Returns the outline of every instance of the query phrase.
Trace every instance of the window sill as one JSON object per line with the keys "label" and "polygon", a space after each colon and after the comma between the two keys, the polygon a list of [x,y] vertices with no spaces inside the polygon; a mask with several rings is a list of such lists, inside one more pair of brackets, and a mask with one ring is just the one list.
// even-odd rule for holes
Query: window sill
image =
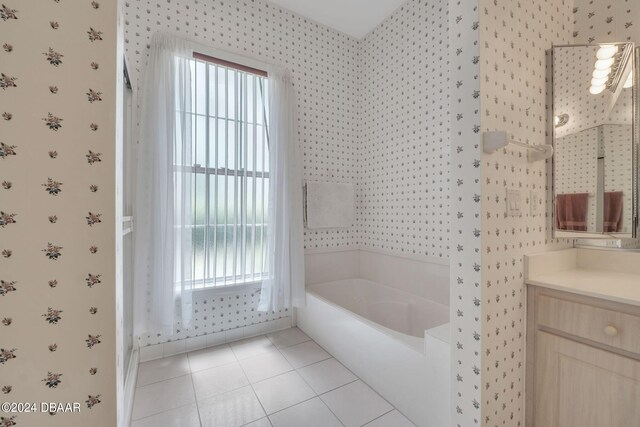
{"label": "window sill", "polygon": [[202,293],[221,294],[235,294],[239,292],[251,289],[260,289],[263,281],[252,281],[248,282],[243,282],[221,286],[197,286],[192,289],[192,292],[200,294]]}

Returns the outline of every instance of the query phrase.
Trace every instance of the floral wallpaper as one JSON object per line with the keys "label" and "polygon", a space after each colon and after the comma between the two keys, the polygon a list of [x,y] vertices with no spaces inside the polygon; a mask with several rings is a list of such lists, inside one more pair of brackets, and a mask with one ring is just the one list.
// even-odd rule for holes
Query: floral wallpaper
{"label": "floral wallpaper", "polygon": [[[482,280],[481,285],[482,321],[482,426],[524,426],[526,294],[522,258],[526,254],[572,247],[572,240],[555,240],[551,239],[552,217],[550,198],[550,162],[528,163],[526,150],[510,146],[491,155],[483,154],[481,159],[482,177],[481,201],[482,205]],[[514,2],[503,0],[480,0],[481,130],[504,130],[513,138],[529,144],[548,144],[546,51],[554,44],[571,43],[573,2],[569,0],[534,0],[526,2]],[[523,202],[522,217],[506,216],[506,189],[520,189]],[[533,216],[530,210],[530,193],[533,189],[547,195],[545,215]]]}
{"label": "floral wallpaper", "polygon": [[[356,133],[357,90],[356,81],[358,44],[356,39],[324,26],[263,0],[244,2],[181,0],[160,3],[148,0],[131,0],[124,3],[124,24],[125,46],[130,75],[134,88],[140,87],[139,80],[145,65],[151,38],[156,31],[170,31],[203,44],[286,67],[291,71],[298,98],[299,128],[304,165],[304,179],[339,182],[357,182]],[[289,312],[257,313],[259,294],[254,288],[221,295],[215,292],[202,292],[193,300],[197,307],[194,327],[190,331],[178,327],[172,336],[145,334],[139,337],[140,346],[156,344],[257,324],[289,316]],[[357,247],[357,225],[347,229],[331,230],[305,230],[305,249],[322,251]],[[134,93],[134,102],[140,98]]]}
{"label": "floral wallpaper", "polygon": [[451,93],[451,181],[450,288],[452,375],[452,426],[467,427],[481,425],[481,364],[482,304],[480,288],[482,270],[481,247],[482,240],[481,223],[482,219],[481,190],[480,78],[479,13],[477,1],[467,1],[449,0],[449,50],[451,79],[449,89]]}
{"label": "floral wallpaper", "polygon": [[[263,0],[241,1],[203,0],[174,0],[161,2],[150,0],[129,0],[124,3],[125,33],[125,46],[130,75],[134,88],[141,87],[139,79],[146,63],[151,38],[156,31],[168,31],[209,46],[285,67],[290,70],[297,93],[299,118],[298,123],[304,166],[304,179],[333,182],[357,182],[356,149],[356,116],[357,106],[356,65],[357,39],[329,28]],[[305,230],[305,250],[330,250],[352,248],[357,245],[357,225],[345,229]]]}
{"label": "floral wallpaper", "polygon": [[409,256],[428,261],[445,262],[449,259],[450,167],[450,75],[446,71],[449,59],[448,44],[448,9],[446,0],[409,0],[386,19],[359,42],[359,138],[357,146],[358,182],[358,200],[357,207],[360,247]]}
{"label": "floral wallpaper", "polygon": [[[2,402],[36,403],[37,411],[32,413],[0,412],[0,426],[116,426],[115,291],[115,166],[116,2],[96,0],[46,0],[32,1],[4,0],[0,5],[0,250],[0,385]],[[70,403],[71,412],[41,411],[40,402]]]}
{"label": "floral wallpaper", "polygon": [[640,4],[635,0],[573,0],[573,43],[589,44],[611,42],[633,42],[640,45]]}
{"label": "floral wallpaper", "polygon": [[[635,0],[574,0],[573,15],[573,43],[580,44],[588,44],[612,42],[635,42],[636,48],[640,45],[640,3]],[[619,247],[631,249],[640,249],[640,239],[624,239],[618,241]],[[606,246],[606,240],[599,240],[579,239],[576,243],[594,246]]]}
{"label": "floral wallpaper", "polygon": [[[563,167],[557,168],[555,178],[556,185],[554,190],[558,194],[583,193],[596,193],[598,183],[598,167],[599,133],[598,128],[593,128],[566,135],[556,139],[555,161]],[[589,197],[587,221],[587,230],[596,230],[597,197]]]}

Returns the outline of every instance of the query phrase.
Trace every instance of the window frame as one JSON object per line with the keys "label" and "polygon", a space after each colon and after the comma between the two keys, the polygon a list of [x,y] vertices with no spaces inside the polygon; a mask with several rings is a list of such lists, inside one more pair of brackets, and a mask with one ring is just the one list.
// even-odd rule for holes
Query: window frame
{"label": "window frame", "polygon": [[[201,62],[208,63],[260,77],[266,81],[268,65],[260,62],[231,53],[210,48],[200,45],[194,44],[193,55],[194,63]],[[203,166],[196,162],[193,166],[179,165],[174,165],[174,170],[186,169],[194,175],[194,179],[198,176],[204,176],[206,188],[207,211],[205,224],[193,224],[193,229],[200,227],[204,228],[207,235],[211,226],[209,222],[209,211],[212,207],[209,188],[209,179],[213,176],[226,177],[234,179],[243,178],[262,178],[269,179],[270,171],[252,171],[245,168],[213,167]],[[232,293],[244,289],[255,288],[261,284],[264,279],[269,276],[267,272],[255,273],[253,278],[242,280],[242,275],[236,275],[236,280],[227,280],[231,276],[227,275],[219,280],[215,277],[188,280],[191,292],[199,292]],[[264,117],[263,125],[268,138],[267,118]],[[262,245],[266,245],[267,232],[264,232]],[[204,263],[208,263],[207,251],[205,247]],[[241,208],[241,202],[237,208],[246,213],[246,206]],[[206,118],[220,119],[207,113]],[[200,115],[194,111],[187,114],[195,116]],[[243,189],[239,191],[245,192],[244,180],[241,180]],[[243,219],[243,213],[235,215],[239,219]],[[233,121],[242,122],[237,116]],[[264,143],[268,151],[268,139]],[[261,226],[266,227],[268,223],[264,221]],[[259,224],[254,221],[254,229]],[[210,102],[207,96],[207,105]],[[238,249],[233,250],[236,254]],[[205,236],[205,246],[207,241]],[[256,277],[259,273],[261,277]]]}

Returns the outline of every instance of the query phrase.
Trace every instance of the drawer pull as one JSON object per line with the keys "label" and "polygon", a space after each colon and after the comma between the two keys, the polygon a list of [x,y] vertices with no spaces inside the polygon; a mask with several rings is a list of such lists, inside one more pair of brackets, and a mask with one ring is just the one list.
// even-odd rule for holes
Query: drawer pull
{"label": "drawer pull", "polygon": [[604,332],[607,336],[614,337],[618,335],[618,332],[617,328],[611,325],[609,325],[604,328]]}

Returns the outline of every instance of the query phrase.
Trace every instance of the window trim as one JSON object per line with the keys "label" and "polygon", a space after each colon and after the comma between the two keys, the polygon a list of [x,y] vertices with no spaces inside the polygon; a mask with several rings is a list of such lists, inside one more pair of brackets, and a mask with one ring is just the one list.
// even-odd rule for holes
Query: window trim
{"label": "window trim", "polygon": [[[195,62],[200,61],[255,76],[267,80],[268,72],[256,67],[269,68],[265,64],[227,52],[206,48],[200,48],[195,42],[192,57]],[[264,279],[269,277],[267,272],[262,272],[262,277],[254,276],[245,280],[235,280],[228,283],[224,277],[220,282],[228,284],[215,284],[219,282],[214,278],[199,280],[191,280],[190,286],[191,292],[213,292],[217,293],[234,292],[238,290],[259,287]],[[174,164],[174,170],[182,170],[195,175],[231,177],[235,179],[241,178],[246,179],[257,178],[270,179],[270,171],[252,171],[244,169],[238,169],[223,167],[208,167],[197,164],[190,166]],[[204,51],[217,55],[212,56],[199,52]],[[194,117],[198,113],[190,112]],[[268,150],[268,141],[265,146]],[[207,113],[206,117],[212,117]],[[177,282],[175,286],[181,286]],[[262,224],[263,228],[267,224]],[[262,238],[266,238],[266,233]],[[207,111],[209,107],[207,103]],[[200,285],[196,285],[197,281]]]}
{"label": "window trim", "polygon": [[[268,77],[268,70],[272,68],[272,65],[266,62],[239,54],[211,47],[206,45],[191,41],[192,52],[214,59],[225,61],[238,66],[250,68],[266,74],[267,75],[262,77]],[[237,68],[232,66],[231,66],[231,68]]]}
{"label": "window trim", "polygon": [[193,54],[193,58],[202,61],[212,63],[228,68],[236,69],[236,70],[248,73],[253,74],[266,78],[268,78],[268,74],[266,71],[256,68],[248,66],[235,62],[211,56],[201,53],[194,51]]}

